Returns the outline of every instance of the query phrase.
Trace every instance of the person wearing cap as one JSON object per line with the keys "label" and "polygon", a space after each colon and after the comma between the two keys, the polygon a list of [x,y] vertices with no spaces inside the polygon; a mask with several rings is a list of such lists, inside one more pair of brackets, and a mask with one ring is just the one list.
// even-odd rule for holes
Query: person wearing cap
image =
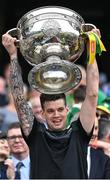
{"label": "person wearing cap", "polygon": [[99,120],[101,118],[99,117],[108,118],[109,120],[110,116],[110,103],[107,97],[105,100],[104,100],[99,104],[97,106],[96,116],[97,116]]}
{"label": "person wearing cap", "polygon": [[13,162],[10,158],[10,149],[6,138],[6,134],[5,134],[1,132],[0,135],[0,179],[7,179],[14,180],[15,178],[15,172]]}

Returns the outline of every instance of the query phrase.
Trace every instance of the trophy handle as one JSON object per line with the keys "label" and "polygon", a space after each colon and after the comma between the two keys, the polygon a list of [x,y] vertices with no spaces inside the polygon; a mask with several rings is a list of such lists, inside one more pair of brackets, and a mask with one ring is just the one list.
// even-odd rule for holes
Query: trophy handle
{"label": "trophy handle", "polygon": [[[13,37],[14,37],[18,38],[18,32],[20,35],[20,29],[18,28],[13,28],[7,31],[7,33]],[[20,45],[19,40],[17,39],[15,43],[15,44],[19,49]]]}
{"label": "trophy handle", "polygon": [[84,23],[86,24],[82,24],[81,27],[81,32],[87,32],[93,30],[91,29],[96,29],[96,26],[94,24],[88,23]]}

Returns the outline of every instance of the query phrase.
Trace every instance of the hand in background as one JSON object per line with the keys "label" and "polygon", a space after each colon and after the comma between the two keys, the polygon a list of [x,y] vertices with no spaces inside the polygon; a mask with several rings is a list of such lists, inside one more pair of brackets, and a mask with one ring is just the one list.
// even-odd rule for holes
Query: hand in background
{"label": "hand in background", "polygon": [[7,175],[8,179],[13,180],[15,179],[15,170],[14,165],[12,159],[9,159],[9,158],[5,160],[4,164],[7,165]]}

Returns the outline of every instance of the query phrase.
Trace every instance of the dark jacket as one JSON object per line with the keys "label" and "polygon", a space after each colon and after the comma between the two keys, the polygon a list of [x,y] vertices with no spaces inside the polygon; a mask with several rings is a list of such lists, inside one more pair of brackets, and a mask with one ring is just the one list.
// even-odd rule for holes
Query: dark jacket
{"label": "dark jacket", "polygon": [[2,179],[8,179],[6,174],[7,166],[3,163],[5,162],[0,162],[0,179],[4,180]]}
{"label": "dark jacket", "polygon": [[90,175],[89,178],[92,179],[110,179],[110,160],[109,156],[105,155],[102,149],[93,149],[92,147],[90,151],[91,161]]}

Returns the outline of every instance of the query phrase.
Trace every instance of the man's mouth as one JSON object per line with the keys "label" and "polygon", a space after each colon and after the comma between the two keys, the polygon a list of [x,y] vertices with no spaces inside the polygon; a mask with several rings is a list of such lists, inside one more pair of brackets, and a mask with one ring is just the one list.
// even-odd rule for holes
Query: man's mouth
{"label": "man's mouth", "polygon": [[57,126],[61,124],[61,120],[56,120],[58,121],[54,120],[53,123]]}

